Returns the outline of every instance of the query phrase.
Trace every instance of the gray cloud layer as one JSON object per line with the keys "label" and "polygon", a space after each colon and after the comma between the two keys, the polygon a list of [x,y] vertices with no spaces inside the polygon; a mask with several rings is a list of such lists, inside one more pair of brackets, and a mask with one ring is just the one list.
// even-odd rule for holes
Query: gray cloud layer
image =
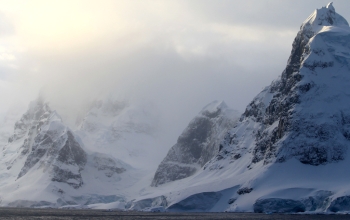
{"label": "gray cloud layer", "polygon": [[[211,1],[207,0],[175,1],[51,1],[53,5],[37,0],[21,8],[16,6],[22,1],[16,1],[12,7],[6,7],[0,3],[6,23],[0,23],[0,28],[4,29],[6,36],[0,36],[0,78],[13,86],[2,86],[3,94],[0,98],[4,107],[14,100],[27,101],[36,97],[40,88],[44,91],[53,104],[62,111],[75,112],[82,103],[94,97],[112,92],[121,98],[131,99],[136,102],[148,100],[159,106],[162,115],[168,126],[173,125],[174,139],[201,108],[214,99],[225,100],[229,106],[242,111],[252,98],[282,72],[288,58],[293,40],[301,24],[315,9],[327,5],[327,1],[314,0],[304,1],[253,0],[243,1]],[[334,1],[335,9],[346,18],[350,18],[349,1]]]}

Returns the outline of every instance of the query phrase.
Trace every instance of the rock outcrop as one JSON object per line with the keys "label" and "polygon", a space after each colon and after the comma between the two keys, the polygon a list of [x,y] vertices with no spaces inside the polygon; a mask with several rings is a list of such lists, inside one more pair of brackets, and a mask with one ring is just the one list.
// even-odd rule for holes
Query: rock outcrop
{"label": "rock outcrop", "polygon": [[191,176],[215,155],[218,153],[221,140],[229,128],[231,128],[238,119],[238,112],[235,111],[228,108],[226,104],[223,102],[214,101],[205,107],[189,124],[179,137],[176,144],[170,149],[167,155],[158,167],[151,185],[156,186],[169,182],[185,178]]}

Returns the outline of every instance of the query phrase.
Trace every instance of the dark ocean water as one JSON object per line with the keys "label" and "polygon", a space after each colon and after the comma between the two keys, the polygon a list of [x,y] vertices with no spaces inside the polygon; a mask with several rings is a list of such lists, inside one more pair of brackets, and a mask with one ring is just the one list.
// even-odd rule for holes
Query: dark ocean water
{"label": "dark ocean water", "polygon": [[271,219],[291,220],[298,219],[315,220],[350,219],[350,215],[298,215],[276,214],[270,214],[238,213],[157,213],[135,212],[121,212],[97,210],[75,210],[53,209],[42,209],[0,208],[0,219],[46,219],[51,220],[55,219],[60,220],[69,220],[92,219],[118,219],[125,220],[144,219],[151,220],[149,219],[175,220],[184,219],[207,220],[218,219],[222,220],[231,219],[236,220],[243,219],[241,220],[252,219],[260,220]]}

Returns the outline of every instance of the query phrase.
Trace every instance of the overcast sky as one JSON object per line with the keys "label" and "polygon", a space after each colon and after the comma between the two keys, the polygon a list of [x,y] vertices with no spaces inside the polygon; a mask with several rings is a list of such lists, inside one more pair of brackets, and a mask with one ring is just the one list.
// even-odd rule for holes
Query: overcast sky
{"label": "overcast sky", "polygon": [[[327,5],[328,1],[322,0],[249,0],[241,1],[229,0],[161,0],[127,0],[123,1],[109,0],[0,0],[0,91],[1,113],[14,101],[35,99],[40,89],[46,92],[52,104],[70,111],[92,97],[112,92],[121,98],[129,99],[134,102],[141,101],[153,102],[158,106],[163,117],[173,122],[175,132],[181,131],[187,124],[205,105],[214,100],[224,100],[229,106],[242,112],[255,95],[282,73],[290,54],[292,42],[298,31],[301,24],[315,9]],[[337,12],[350,20],[350,0],[333,0]]]}

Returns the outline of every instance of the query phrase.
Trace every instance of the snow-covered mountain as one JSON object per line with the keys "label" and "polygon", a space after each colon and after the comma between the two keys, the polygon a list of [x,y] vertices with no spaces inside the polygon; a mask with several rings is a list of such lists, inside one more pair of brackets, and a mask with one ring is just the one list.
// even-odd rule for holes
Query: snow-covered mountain
{"label": "snow-covered mountain", "polygon": [[[91,152],[86,149],[78,136],[76,136],[72,130],[63,124],[62,120],[56,112],[51,110],[49,106],[42,98],[38,99],[30,103],[28,110],[15,124],[13,135],[9,138],[8,142],[3,148],[0,157],[0,184],[2,205],[27,206],[40,206],[44,205],[59,206],[70,204],[87,204],[87,201],[82,201],[81,196],[88,200],[92,198],[97,202],[110,197],[109,202],[119,200],[125,200],[124,195],[116,196],[120,188],[126,188],[137,179],[129,176],[130,173],[137,174],[131,166],[106,154]],[[103,183],[103,188],[99,187]]]}
{"label": "snow-covered mountain", "polygon": [[215,101],[206,106],[202,110],[189,124],[179,137],[176,144],[171,148],[167,155],[158,167],[151,185],[156,186],[169,182],[185,178],[194,174],[204,166],[212,157],[216,155],[219,150],[220,142],[226,133],[228,129],[232,127],[239,117],[239,113],[227,107],[227,105],[223,102]]}
{"label": "snow-covered mountain", "polygon": [[[81,138],[85,146],[90,150],[108,154],[120,159],[137,168],[142,168],[153,169],[158,165],[159,161],[154,156],[162,151],[158,146],[158,130],[159,132],[158,119],[159,115],[156,107],[149,103],[142,103],[136,104],[125,101],[120,101],[110,98],[102,98],[94,101],[83,115],[82,119],[77,122],[78,128],[76,132]],[[154,160],[149,161],[152,156]]]}
{"label": "snow-covered mountain", "polygon": [[293,43],[293,47],[286,68],[280,77],[274,81],[253,99],[244,112],[239,121],[223,138],[217,154],[198,171],[190,177],[167,183],[149,189],[148,193],[132,202],[129,206],[136,209],[142,207],[161,205],[172,211],[226,211],[271,212],[328,212],[350,211],[350,176],[346,174],[350,164],[349,148],[350,144],[350,94],[347,90],[350,86],[350,30],[348,22],[336,12],[333,6],[330,2],[326,7],[319,8],[304,21]]}
{"label": "snow-covered mountain", "polygon": [[108,207],[115,207],[138,210],[149,210],[161,206],[170,211],[217,211],[260,212],[350,212],[350,176],[346,174],[350,164],[349,150],[350,142],[350,55],[350,30],[348,22],[338,14],[331,3],[310,15],[303,23],[293,43],[291,54],[282,75],[255,97],[237,121],[237,113],[229,108],[222,102],[214,102],[205,107],[188,125],[156,170],[159,161],[152,156],[159,153],[162,148],[158,141],[157,110],[150,105],[135,105],[107,98],[93,102],[77,122],[77,130],[70,129],[58,114],[41,98],[31,103],[28,109],[14,125],[14,130],[5,145],[1,140],[0,169],[0,205],[35,207],[44,206],[59,207],[67,205],[103,207],[97,203],[109,203]]}

